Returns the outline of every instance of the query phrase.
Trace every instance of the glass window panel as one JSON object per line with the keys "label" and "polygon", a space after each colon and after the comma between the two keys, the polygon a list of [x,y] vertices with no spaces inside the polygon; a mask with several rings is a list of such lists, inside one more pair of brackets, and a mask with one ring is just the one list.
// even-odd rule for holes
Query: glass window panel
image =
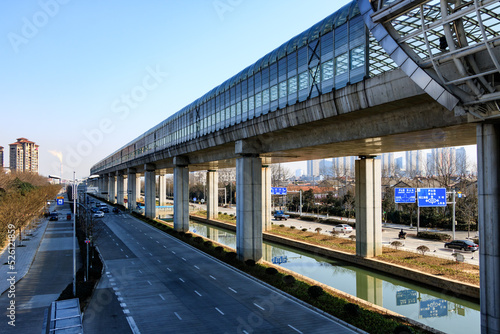
{"label": "glass window panel", "polygon": [[287,82],[285,81],[283,81],[279,83],[279,97],[282,98],[286,97],[287,95]]}
{"label": "glass window panel", "polygon": [[242,102],[242,112],[244,113],[248,111],[248,99],[244,99]]}
{"label": "glass window panel", "polygon": [[226,115],[225,114],[225,119],[229,119],[231,116],[231,108],[229,107],[225,109]]}
{"label": "glass window panel", "polygon": [[335,76],[336,75],[340,75],[347,72],[348,70],[348,53],[344,53],[335,58],[336,62]]}
{"label": "glass window panel", "polygon": [[242,110],[241,106],[241,102],[238,102],[236,105],[236,111],[237,115],[241,115],[241,111],[242,113],[241,108]]}
{"label": "glass window panel", "polygon": [[255,107],[257,108],[261,106],[262,104],[262,97],[260,92],[255,95]]}
{"label": "glass window panel", "polygon": [[278,87],[279,86],[275,85],[271,87],[271,101],[274,101],[278,99]]}
{"label": "glass window panel", "polygon": [[234,105],[232,105],[230,109],[231,111],[231,117],[235,117],[236,115],[236,106]]}
{"label": "glass window panel", "polygon": [[262,104],[264,105],[269,103],[269,89],[265,89],[262,93]]}
{"label": "glass window panel", "polygon": [[307,89],[309,85],[308,82],[308,72],[304,72],[299,74],[299,90],[306,89]]}
{"label": "glass window panel", "polygon": [[363,45],[361,45],[351,50],[351,69],[355,69],[364,66],[365,62],[365,49]]}
{"label": "glass window panel", "polygon": [[216,113],[216,118],[215,120],[216,124],[220,123],[220,119],[221,113],[220,111]]}
{"label": "glass window panel", "polygon": [[329,60],[329,61],[323,63],[322,66],[322,80],[324,81],[333,78],[333,60]]}
{"label": "glass window panel", "polygon": [[320,76],[319,67],[314,67],[309,70],[310,74],[310,80],[311,84],[318,84],[320,81]]}
{"label": "glass window panel", "polygon": [[297,76],[294,76],[288,79],[288,88],[289,94],[293,94],[296,93],[297,89]]}
{"label": "glass window panel", "polygon": [[255,108],[254,103],[254,96],[251,96],[248,101],[248,107],[249,111],[253,110]]}

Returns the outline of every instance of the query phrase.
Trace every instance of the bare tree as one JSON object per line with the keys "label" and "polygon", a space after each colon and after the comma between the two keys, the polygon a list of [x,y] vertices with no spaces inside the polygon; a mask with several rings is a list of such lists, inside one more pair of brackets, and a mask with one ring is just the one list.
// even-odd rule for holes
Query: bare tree
{"label": "bare tree", "polygon": [[278,186],[284,181],[291,178],[293,174],[289,168],[285,167],[281,164],[272,164],[271,167],[271,182],[272,186]]}

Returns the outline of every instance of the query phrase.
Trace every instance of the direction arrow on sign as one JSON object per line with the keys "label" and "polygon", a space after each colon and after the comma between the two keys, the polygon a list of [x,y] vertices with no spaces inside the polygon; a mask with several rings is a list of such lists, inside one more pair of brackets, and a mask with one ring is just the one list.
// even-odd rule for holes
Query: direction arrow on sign
{"label": "direction arrow on sign", "polygon": [[414,188],[395,188],[395,203],[415,203],[416,199],[416,189]]}
{"label": "direction arrow on sign", "polygon": [[418,206],[421,207],[444,207],[447,205],[446,198],[446,188],[417,188]]}

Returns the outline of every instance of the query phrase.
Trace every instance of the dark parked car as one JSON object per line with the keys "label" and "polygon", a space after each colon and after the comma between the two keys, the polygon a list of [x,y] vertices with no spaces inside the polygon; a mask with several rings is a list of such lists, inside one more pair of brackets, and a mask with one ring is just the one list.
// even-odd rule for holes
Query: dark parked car
{"label": "dark parked car", "polygon": [[112,212],[117,214],[121,212],[120,211],[118,208],[114,207],[112,210]]}
{"label": "dark parked car", "polygon": [[109,208],[107,207],[101,207],[101,209],[100,210],[105,213],[109,213]]}
{"label": "dark parked car", "polygon": [[50,216],[49,220],[52,221],[58,221],[58,213],[52,212],[51,214],[50,212]]}
{"label": "dark parked car", "polygon": [[473,252],[478,250],[478,245],[473,242],[469,240],[453,240],[453,241],[446,243],[445,243],[444,247],[446,248],[450,248],[459,249],[465,251],[471,251]]}

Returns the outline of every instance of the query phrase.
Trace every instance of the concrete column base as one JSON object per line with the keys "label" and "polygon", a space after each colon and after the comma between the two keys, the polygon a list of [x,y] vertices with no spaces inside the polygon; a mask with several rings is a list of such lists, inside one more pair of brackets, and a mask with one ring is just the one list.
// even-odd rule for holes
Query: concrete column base
{"label": "concrete column base", "polygon": [[355,191],[356,219],[356,255],[364,257],[374,257],[382,254],[382,224],[381,177],[380,160],[369,157],[361,157],[361,159],[355,161]]}
{"label": "concrete column base", "polygon": [[115,203],[115,197],[116,181],[114,173],[112,174],[110,173],[108,177],[108,201],[112,203]]}
{"label": "concrete column base", "polygon": [[145,216],[152,219],[156,218],[156,183],[155,170],[153,166],[147,165],[145,168]]}
{"label": "concrete column base", "polygon": [[135,170],[130,169],[128,170],[127,183],[127,193],[128,197],[127,204],[128,209],[135,209],[137,205],[137,201],[136,200],[137,196],[136,189],[137,191],[136,185],[136,181],[137,179]]}
{"label": "concrete column base", "polygon": [[218,170],[209,170],[207,173],[207,219],[217,219],[218,217]]}
{"label": "concrete column base", "polygon": [[243,261],[249,259],[257,261],[262,258],[262,221],[263,217],[262,212],[262,165],[261,158],[257,156],[244,156],[236,159],[236,171],[237,193],[236,197],[237,217],[237,232],[236,245],[238,258]]}
{"label": "concrete column base", "polygon": [[175,166],[174,169],[174,230],[181,232],[185,232],[189,230],[189,170],[187,166]]}
{"label": "concrete column base", "polygon": [[124,175],[121,173],[123,172],[117,172],[117,193],[116,191],[117,199],[117,204],[124,206]]}
{"label": "concrete column base", "polygon": [[480,265],[480,287],[481,333],[500,334],[500,309],[499,305],[500,293],[500,250],[498,246],[500,235],[500,133],[500,124],[478,124],[477,129],[477,149],[478,171],[478,224],[480,240],[479,245]]}
{"label": "concrete column base", "polygon": [[271,230],[271,217],[272,219],[271,212],[271,168],[267,165],[263,165],[262,168],[262,219],[263,231],[267,231]]}
{"label": "concrete column base", "polygon": [[159,175],[158,184],[158,189],[159,205],[161,206],[165,206],[167,205],[166,196],[166,178],[165,174],[161,174],[163,175]]}

